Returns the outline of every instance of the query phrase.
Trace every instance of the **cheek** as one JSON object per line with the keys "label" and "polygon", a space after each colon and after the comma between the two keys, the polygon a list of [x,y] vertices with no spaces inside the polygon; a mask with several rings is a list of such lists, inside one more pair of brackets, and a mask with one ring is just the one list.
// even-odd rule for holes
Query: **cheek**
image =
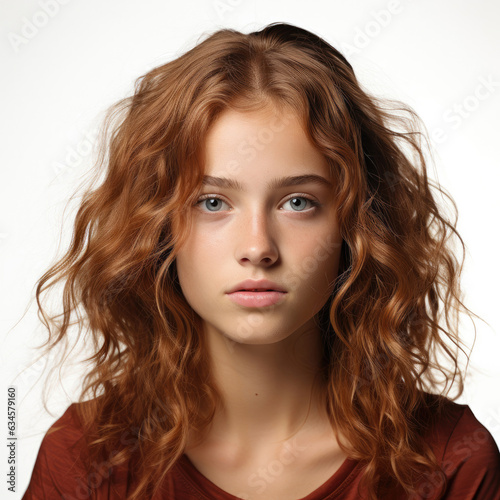
{"label": "cheek", "polygon": [[197,248],[196,242],[191,238],[187,240],[179,251],[176,257],[176,265],[179,282],[183,293],[187,300],[189,297],[191,288],[196,285],[196,278],[199,274],[197,266],[199,261],[196,250]]}
{"label": "cheek", "polygon": [[206,237],[198,232],[190,237],[179,252],[176,259],[177,272],[182,289],[186,296],[197,292],[192,292],[193,289],[199,290],[199,287],[216,279],[218,264],[220,267],[221,257],[220,244],[208,235]]}
{"label": "cheek", "polygon": [[232,235],[220,230],[212,225],[200,223],[193,227],[189,237],[185,242],[184,253],[197,261],[204,260],[206,261],[217,257],[228,245],[233,240]]}
{"label": "cheek", "polygon": [[293,245],[297,249],[299,256],[299,260],[303,262],[304,266],[312,268],[320,268],[324,271],[338,268],[342,240],[337,232],[333,233],[329,232],[321,234],[316,233],[306,234],[302,233],[300,241],[296,239]]}
{"label": "cheek", "polygon": [[301,261],[301,270],[302,276],[306,276],[310,282],[310,286],[314,287],[320,295],[330,288],[332,283],[337,278],[340,259],[340,253],[341,243],[326,238],[323,240],[319,240],[308,248],[307,256],[303,257]]}
{"label": "cheek", "polygon": [[188,304],[199,314],[201,313],[200,306],[203,302],[204,298],[204,291],[206,287],[207,277],[202,273],[206,266],[202,265],[197,257],[196,252],[191,251],[186,247],[177,257],[177,273],[180,286],[183,295]]}
{"label": "cheek", "polygon": [[314,257],[320,262],[320,266],[329,274],[337,274],[340,258],[341,246],[341,242],[336,242],[332,245],[331,241],[328,245],[317,246],[314,251]]}

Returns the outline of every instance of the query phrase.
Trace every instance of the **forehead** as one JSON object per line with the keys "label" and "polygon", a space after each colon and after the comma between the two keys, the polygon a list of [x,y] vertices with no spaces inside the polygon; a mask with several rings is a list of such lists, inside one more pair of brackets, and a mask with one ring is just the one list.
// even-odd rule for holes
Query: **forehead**
{"label": "forehead", "polygon": [[261,176],[292,175],[301,175],[307,172],[330,176],[327,160],[313,145],[302,126],[299,116],[289,111],[279,112],[273,108],[269,107],[258,111],[250,111],[242,112],[228,109],[221,113],[209,130],[206,137],[204,162],[205,174],[215,176],[236,177],[251,173],[257,173]]}

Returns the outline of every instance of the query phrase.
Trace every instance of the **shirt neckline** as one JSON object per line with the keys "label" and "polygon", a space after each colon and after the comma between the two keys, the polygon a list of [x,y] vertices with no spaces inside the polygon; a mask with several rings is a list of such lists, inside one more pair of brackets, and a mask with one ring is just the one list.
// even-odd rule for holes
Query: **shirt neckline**
{"label": "shirt neckline", "polygon": [[[182,454],[178,461],[179,469],[182,473],[184,478],[192,489],[203,498],[208,499],[216,498],[222,500],[241,500],[240,497],[235,496],[222,489],[201,473],[194,465],[186,454]],[[347,487],[352,481],[356,475],[355,471],[360,465],[359,461],[347,457],[340,466],[328,480],[306,496],[297,500],[322,500],[328,498],[333,498]]]}

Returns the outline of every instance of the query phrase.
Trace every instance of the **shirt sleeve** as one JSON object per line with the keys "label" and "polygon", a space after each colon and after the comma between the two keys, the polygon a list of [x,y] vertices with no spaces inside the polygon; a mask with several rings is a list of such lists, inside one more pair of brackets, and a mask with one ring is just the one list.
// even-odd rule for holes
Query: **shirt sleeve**
{"label": "shirt sleeve", "polygon": [[500,454],[499,449],[493,437],[486,427],[478,421],[468,406],[466,405],[464,411],[452,432],[445,449],[442,465],[448,479],[445,499],[476,500],[500,500]]}
{"label": "shirt sleeve", "polygon": [[73,414],[74,405],[71,405],[62,416],[49,429],[42,440],[28,486],[21,500],[59,499],[74,500],[83,498],[90,499],[92,495],[87,486],[87,474],[81,459],[81,452],[82,436],[80,428],[76,424]]}

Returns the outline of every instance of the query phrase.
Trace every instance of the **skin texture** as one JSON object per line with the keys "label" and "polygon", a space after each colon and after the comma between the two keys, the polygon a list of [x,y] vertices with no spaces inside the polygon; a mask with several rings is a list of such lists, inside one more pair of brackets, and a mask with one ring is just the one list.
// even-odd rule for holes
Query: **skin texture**
{"label": "skin texture", "polygon": [[[266,185],[275,178],[312,174],[320,175],[333,184],[327,161],[308,140],[297,118],[293,114],[279,115],[272,107],[263,110],[242,113],[228,110],[221,114],[210,130],[206,142],[205,175],[235,179],[243,185],[242,191],[204,184],[200,195],[215,195],[221,200],[204,199],[194,206],[195,216],[189,238],[180,250],[175,263],[184,297],[203,320],[214,377],[224,399],[224,406],[216,414],[204,444],[185,452],[199,470],[215,482],[240,493],[225,479],[231,467],[245,471],[245,479],[258,470],[255,464],[278,458],[287,445],[300,451],[285,469],[291,471],[301,462],[316,466],[318,486],[333,473],[332,467],[318,468],[319,461],[341,456],[318,391],[311,389],[321,360],[320,333],[313,317],[327,301],[338,270],[341,242],[332,187],[311,182],[271,190]],[[234,303],[225,295],[230,288],[247,278],[272,280],[288,291],[282,303],[260,308],[249,308]],[[315,207],[301,195],[314,199],[321,206]],[[271,482],[266,482],[266,493],[271,494]],[[217,463],[218,469],[210,469],[210,463]],[[304,483],[304,468],[300,480]]]}

